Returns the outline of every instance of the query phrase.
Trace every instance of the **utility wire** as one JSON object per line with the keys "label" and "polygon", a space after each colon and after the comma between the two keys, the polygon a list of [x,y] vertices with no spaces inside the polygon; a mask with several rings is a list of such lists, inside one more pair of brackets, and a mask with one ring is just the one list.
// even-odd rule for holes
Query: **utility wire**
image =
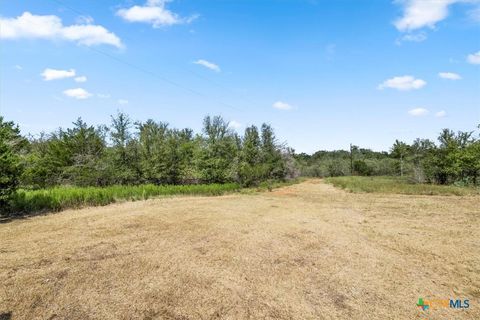
{"label": "utility wire", "polygon": [[[232,105],[210,97],[200,92],[182,85],[171,80],[164,76],[158,74],[147,69],[143,68],[124,60],[98,49],[87,47],[89,49],[95,52],[117,61],[118,62],[128,66],[137,70],[148,74],[152,76],[168,83],[172,85],[195,94],[214,101],[229,108],[239,111],[244,111]],[[218,87],[231,92],[245,100],[259,106],[263,105],[235,92],[231,89],[195,72],[187,69],[187,72]],[[85,16],[89,16],[89,14],[81,11],[71,6],[60,0],[51,0],[60,5],[77,14]],[[123,34],[122,38],[131,39],[127,36],[126,38]]]}

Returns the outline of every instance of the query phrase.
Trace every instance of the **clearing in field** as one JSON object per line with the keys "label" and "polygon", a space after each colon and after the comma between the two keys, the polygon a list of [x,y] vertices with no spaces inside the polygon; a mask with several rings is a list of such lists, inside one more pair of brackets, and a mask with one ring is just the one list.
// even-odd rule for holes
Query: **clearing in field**
{"label": "clearing in field", "polygon": [[[227,195],[219,197],[181,197],[115,204],[104,207],[65,211],[60,213],[0,224],[0,315],[14,319],[280,319],[411,319],[417,318],[448,319],[480,319],[480,246],[478,233],[480,229],[479,196],[431,196],[366,193],[349,193],[317,180],[310,181],[264,193]],[[470,308],[465,310],[442,309],[422,311],[416,304],[419,299],[470,299]]]}

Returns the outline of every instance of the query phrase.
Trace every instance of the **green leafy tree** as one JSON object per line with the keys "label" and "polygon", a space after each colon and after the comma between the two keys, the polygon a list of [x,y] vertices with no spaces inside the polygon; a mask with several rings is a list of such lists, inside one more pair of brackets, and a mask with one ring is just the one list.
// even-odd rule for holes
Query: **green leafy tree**
{"label": "green leafy tree", "polygon": [[12,122],[4,121],[4,117],[0,116],[0,208],[6,208],[10,199],[15,192],[18,186],[20,177],[22,170],[20,153],[26,145],[26,141],[20,134],[19,128]]}
{"label": "green leafy tree", "polygon": [[247,186],[257,185],[261,180],[262,176],[261,157],[262,156],[261,149],[261,143],[259,134],[257,126],[251,126],[246,128],[241,147],[238,174],[240,182],[244,185]]}
{"label": "green leafy tree", "polygon": [[283,180],[286,174],[285,168],[285,164],[282,157],[281,148],[277,143],[275,135],[272,127],[264,123],[261,128],[261,156],[263,167],[263,179],[267,180],[271,179],[275,180],[278,179]]}
{"label": "green leafy tree", "polygon": [[396,140],[391,150],[391,154],[394,158],[399,159],[400,163],[400,175],[403,176],[404,174],[404,163],[405,159],[409,153],[411,147],[407,144],[398,140]]}
{"label": "green leafy tree", "polygon": [[140,156],[138,141],[133,138],[130,130],[132,126],[132,122],[128,116],[122,112],[118,112],[116,116],[111,117],[112,121],[110,129],[110,135],[113,145],[110,151],[110,158],[111,162],[110,166],[109,175],[112,177],[113,183],[124,184],[137,184],[141,182],[141,169],[139,164]]}
{"label": "green leafy tree", "polygon": [[222,117],[218,116],[213,117],[207,116],[204,120],[203,134],[204,132],[203,144],[200,155],[199,168],[203,181],[210,183],[221,183],[230,182],[235,179],[234,165],[236,161],[238,149],[235,136],[228,126],[228,124]]}

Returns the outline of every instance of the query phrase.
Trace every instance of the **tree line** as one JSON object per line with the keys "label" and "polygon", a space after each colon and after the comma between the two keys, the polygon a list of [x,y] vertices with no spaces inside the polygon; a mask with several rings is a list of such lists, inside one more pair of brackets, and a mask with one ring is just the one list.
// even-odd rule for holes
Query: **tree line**
{"label": "tree line", "polygon": [[388,152],[378,152],[353,146],[350,151],[341,150],[331,151],[319,151],[310,155],[303,153],[294,155],[302,175],[319,177],[355,175],[367,176],[384,175],[395,175],[409,177],[413,182],[426,183],[468,185],[480,185],[480,136],[473,131],[464,132],[460,131],[456,132],[444,128],[437,138],[437,142],[427,139],[417,139],[410,144],[397,140]]}
{"label": "tree line", "polygon": [[285,180],[299,175],[318,177],[357,175],[369,176],[378,175],[396,175],[410,177],[412,181],[442,184],[479,185],[480,181],[480,140],[474,131],[466,132],[443,129],[436,142],[426,139],[417,139],[411,144],[396,140],[389,152],[377,152],[351,145],[351,150],[319,151],[310,155],[303,153],[295,154],[293,150],[278,142],[272,127],[267,124],[247,127],[242,136],[231,129],[228,122],[219,116],[204,117],[202,133],[195,133],[189,128],[181,129],[171,128],[168,123],[151,120],[134,122],[124,113],[120,112],[111,117],[110,125],[91,126],[79,118],[74,122],[71,128],[64,129],[60,128],[50,133],[43,133],[36,137],[23,137],[17,125],[0,117],[0,205],[4,206],[17,188],[38,189],[65,185],[78,186],[108,186],[113,185],[226,183],[235,182],[243,186],[254,186],[264,181]]}
{"label": "tree line", "polygon": [[15,124],[0,117],[0,203],[5,204],[18,187],[32,189],[46,188],[63,185],[82,186],[105,186],[114,185],[223,183],[236,182],[244,186],[254,186],[264,181],[283,180],[295,177],[297,173],[294,164],[290,149],[278,142],[272,127],[265,123],[258,127],[253,125],[246,128],[242,137],[229,127],[229,123],[219,116],[208,116],[203,119],[203,132],[195,134],[190,128],[181,129],[171,128],[168,123],[151,120],[134,122],[127,114],[120,112],[111,117],[110,125],[90,126],[80,118],[76,120],[71,128],[64,129],[60,128],[50,133],[43,133],[36,137],[23,137]]}

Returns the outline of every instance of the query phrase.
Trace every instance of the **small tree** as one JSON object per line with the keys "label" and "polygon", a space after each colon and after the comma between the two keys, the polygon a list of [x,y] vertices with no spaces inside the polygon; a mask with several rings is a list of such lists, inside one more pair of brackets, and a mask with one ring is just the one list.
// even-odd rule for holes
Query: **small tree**
{"label": "small tree", "polygon": [[0,208],[5,209],[7,208],[9,201],[16,190],[18,186],[19,180],[22,170],[21,164],[20,151],[26,146],[26,141],[20,134],[19,128],[12,122],[5,122],[3,117],[0,115]]}
{"label": "small tree", "polygon": [[257,127],[252,125],[252,126],[246,128],[242,143],[240,155],[240,159],[238,171],[239,178],[241,183],[246,186],[257,185],[261,177],[261,169],[260,165],[261,155],[260,147],[261,145],[259,133]]}
{"label": "small tree", "polygon": [[405,143],[398,140],[396,140],[392,148],[391,153],[393,157],[400,160],[400,175],[403,176],[404,174],[404,161],[409,151],[409,146]]}

